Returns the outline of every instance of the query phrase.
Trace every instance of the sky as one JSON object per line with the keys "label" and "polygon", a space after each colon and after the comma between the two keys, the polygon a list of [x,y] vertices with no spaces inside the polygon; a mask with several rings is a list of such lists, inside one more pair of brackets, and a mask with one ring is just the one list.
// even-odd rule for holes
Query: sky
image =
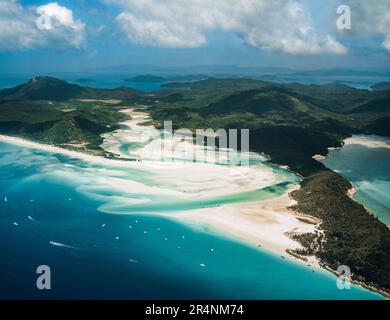
{"label": "sky", "polygon": [[[0,72],[36,72],[102,70],[115,66],[140,64],[175,67],[198,65],[227,65],[253,67],[286,68],[296,70],[339,69],[390,70],[390,0],[329,0],[325,1],[309,0],[97,0],[0,0]],[[350,25],[345,7],[350,9]],[[337,14],[339,6],[345,9]]]}

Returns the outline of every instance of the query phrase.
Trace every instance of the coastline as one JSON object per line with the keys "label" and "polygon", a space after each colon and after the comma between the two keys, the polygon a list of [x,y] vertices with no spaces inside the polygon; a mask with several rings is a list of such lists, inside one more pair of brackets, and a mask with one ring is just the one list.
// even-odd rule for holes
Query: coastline
{"label": "coastline", "polygon": [[80,151],[77,151],[53,145],[46,144],[25,139],[25,138],[10,136],[0,134],[0,142],[2,142],[22,147],[38,150],[44,151],[50,153],[56,154],[57,153],[89,162],[104,164],[114,164],[120,166],[130,166],[132,163],[129,161],[124,161],[120,159],[109,158],[102,156]]}
{"label": "coastline", "polygon": [[[160,214],[176,221],[180,221],[191,226],[201,228],[208,226],[215,230],[216,232],[235,239],[240,240],[253,247],[262,248],[281,255],[285,254],[288,250],[299,248],[300,244],[288,236],[289,232],[310,232],[315,228],[313,224],[301,220],[302,217],[297,215],[287,208],[294,204],[294,200],[290,196],[291,192],[299,188],[299,184],[294,184],[281,196],[267,200],[251,201],[240,203],[227,204],[220,206],[190,210],[171,215]],[[109,159],[102,156],[93,155],[82,152],[65,149],[60,147],[27,140],[22,138],[3,135],[0,135],[0,142],[7,143],[23,147],[41,150],[51,153],[57,153],[95,163],[113,165],[117,166],[142,167],[142,162],[131,162],[119,159]],[[225,187],[223,191],[234,192],[233,188],[229,191]]]}
{"label": "coastline", "polygon": [[348,138],[344,140],[344,145],[351,145],[356,144],[364,146],[370,148],[383,148],[390,149],[390,143],[389,143],[379,136],[373,135],[352,135],[354,136]]}
{"label": "coastline", "polygon": [[[367,148],[381,148],[390,149],[390,143],[388,142],[388,138],[383,137],[374,135],[352,135],[351,137],[347,138],[342,141],[342,147],[336,148],[329,147],[327,155],[314,155],[312,158],[317,161],[321,162],[329,157],[329,152],[333,150],[341,149],[345,146],[354,145],[358,145],[363,146]],[[384,297],[388,299],[390,298],[390,291],[383,290],[375,285],[375,283],[361,281],[354,279],[350,279],[351,283],[361,286],[367,289],[380,294]],[[345,179],[349,182],[351,186],[346,192],[346,196],[355,202],[360,204],[365,210],[367,214],[377,220],[377,216],[372,210],[368,209],[366,205],[355,199],[355,195],[359,190],[359,188],[346,178]],[[321,261],[319,262],[320,266],[325,269],[339,277],[340,275],[336,270],[332,268],[328,265]],[[341,174],[337,171],[330,169],[333,173],[334,172]],[[382,221],[380,222],[384,225],[387,225]],[[386,227],[390,228],[389,226]]]}
{"label": "coastline", "polygon": [[353,198],[354,194],[359,190],[354,186],[353,185],[351,182],[352,186],[353,187],[349,189],[347,193],[348,197],[349,197],[354,200],[356,199]]}
{"label": "coastline", "polygon": [[[385,291],[377,288],[374,286],[370,284],[353,279],[349,279],[351,283],[362,287],[366,289],[379,294],[383,296],[384,298],[389,299],[390,299],[390,292]],[[331,268],[325,264],[320,262],[320,267],[328,271],[338,277],[341,275],[335,270]]]}
{"label": "coastline", "polygon": [[[217,232],[239,239],[254,247],[262,247],[278,254],[285,254],[288,249],[298,249],[301,245],[289,236],[292,231],[299,232],[311,232],[314,228],[313,224],[304,220],[287,208],[296,203],[290,196],[291,192],[299,188],[299,184],[293,184],[283,195],[267,200],[249,201],[195,209],[179,212],[174,219],[197,228],[202,228],[207,225]],[[105,139],[102,146],[105,151],[118,153],[122,159],[128,156],[136,156],[147,150],[152,154],[153,150],[148,148],[153,142],[138,150],[127,153],[121,154],[118,146],[124,143],[139,143],[153,138],[156,128],[152,125],[144,125],[145,121],[150,120],[149,114],[145,111],[140,112],[134,108],[120,110],[132,119],[121,123],[125,127],[104,135]],[[214,183],[208,186],[207,196],[218,196],[254,190],[264,187],[276,182],[272,170],[256,169],[250,174],[251,179],[241,173],[237,172],[241,177],[246,179],[246,184],[240,183],[235,184],[236,181],[227,179],[226,174],[234,176],[236,168],[227,172],[223,171],[214,179],[223,182],[223,188]],[[186,184],[186,179],[193,181],[199,180],[198,176],[207,175],[206,173],[218,171],[221,166],[199,163],[190,170],[178,168],[174,172],[168,168],[159,169],[159,174],[163,173],[162,180],[167,181],[173,175],[180,178],[182,184],[181,189],[193,190],[193,184]],[[192,144],[193,149],[199,147]],[[168,219],[173,217],[167,214]],[[145,133],[150,133],[149,138]],[[288,168],[281,166],[284,170]]]}
{"label": "coastline", "polygon": [[72,157],[83,158],[91,160],[96,159],[98,156],[78,151],[75,151],[60,147],[53,145],[46,144],[25,139],[25,138],[11,136],[5,135],[0,134],[0,142],[12,144],[33,149],[36,149],[53,153],[60,153]]}
{"label": "coastline", "polygon": [[[370,153],[372,149],[383,149],[383,153],[390,149],[390,138],[376,135],[371,135],[363,134],[361,135],[353,135],[350,137],[343,140],[343,146],[340,148],[328,148],[328,153],[326,156],[318,155],[313,156],[313,158],[321,163],[325,164],[328,157],[331,157],[330,159],[333,159],[329,152],[335,150],[340,150],[345,147],[352,146],[360,146],[364,148],[368,148]],[[364,184],[358,182],[365,182],[370,180],[370,178],[365,178],[369,180],[364,181],[357,179],[351,179],[346,176],[345,178],[349,181],[352,186],[350,190],[349,189],[347,193],[348,197],[364,206],[368,213],[376,217],[382,222],[390,227],[389,221],[381,213],[376,211],[374,206],[368,201],[359,197],[360,194],[365,192]],[[335,172],[342,173],[337,170],[337,166],[329,169]],[[377,188],[376,192],[386,192],[386,190],[378,189]],[[381,202],[379,201],[380,205],[386,206]],[[374,196],[374,202],[378,201]],[[380,180],[386,180],[386,178],[381,178]],[[337,153],[335,157],[337,160]],[[364,173],[360,174],[363,175]]]}
{"label": "coastline", "polygon": [[293,185],[286,193],[278,197],[261,201],[223,205],[219,207],[215,207],[193,210],[190,212],[180,212],[178,219],[183,222],[196,228],[204,229],[204,225],[210,227],[218,233],[238,239],[253,247],[266,249],[279,255],[283,255],[290,250],[301,248],[300,244],[289,236],[290,232],[304,233],[309,232],[313,232],[316,226],[301,220],[287,208],[294,203],[289,196],[290,192],[299,188],[299,185]]}
{"label": "coastline", "polygon": [[[166,217],[173,218],[177,221],[181,220],[185,223],[197,227],[201,225],[209,225],[222,235],[229,235],[234,239],[241,240],[250,245],[263,248],[273,253],[282,255],[287,253],[299,261],[301,258],[291,253],[293,250],[302,246],[296,241],[291,239],[287,234],[293,230],[304,233],[311,232],[318,225],[318,221],[314,220],[310,222],[300,220],[314,217],[297,213],[289,208],[297,202],[291,197],[290,193],[300,188],[299,184],[295,184],[286,192],[281,197],[255,202],[249,202],[244,209],[241,204],[231,204],[219,207],[200,209],[196,212],[189,214],[177,215],[181,218],[170,216]],[[77,151],[70,150],[55,146],[30,141],[22,138],[0,135],[0,142],[8,143],[24,147],[42,150],[53,153],[60,153],[71,157],[78,158],[91,162],[130,166],[138,165],[136,162],[124,161],[120,159],[110,159]],[[388,293],[364,283],[356,281],[350,281],[378,293],[388,298]],[[338,276],[338,273],[317,260],[308,263],[317,264],[322,268]],[[232,212],[241,210],[238,216]],[[302,259],[301,263],[308,264],[307,260]],[[353,188],[349,191],[353,194]]]}

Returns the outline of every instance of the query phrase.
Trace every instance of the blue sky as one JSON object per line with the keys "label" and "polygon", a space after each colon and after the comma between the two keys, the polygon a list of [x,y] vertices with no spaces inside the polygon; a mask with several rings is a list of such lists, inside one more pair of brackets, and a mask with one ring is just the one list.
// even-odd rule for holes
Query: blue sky
{"label": "blue sky", "polygon": [[[0,0],[0,68],[4,71],[30,72],[79,71],[125,64],[148,64],[160,66],[183,66],[217,64],[243,66],[276,67],[295,69],[320,69],[341,68],[345,69],[390,70],[390,1],[384,0],[360,1],[347,0],[343,1],[277,0],[272,1],[260,0],[216,0],[212,1],[200,0],[59,0],[55,1],[27,0]],[[337,30],[336,25],[337,16],[336,9],[341,4],[350,4],[352,16],[351,30]],[[36,20],[43,15],[51,20],[46,29],[37,26]]]}

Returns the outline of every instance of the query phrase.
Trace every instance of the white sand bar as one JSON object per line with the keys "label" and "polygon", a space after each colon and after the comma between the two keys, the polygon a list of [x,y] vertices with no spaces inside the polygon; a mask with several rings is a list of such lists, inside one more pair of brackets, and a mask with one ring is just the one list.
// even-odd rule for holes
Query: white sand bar
{"label": "white sand bar", "polygon": [[[186,141],[173,141],[177,147],[173,156],[175,161],[168,161],[152,151],[161,143],[160,131],[151,126],[145,126],[140,123],[150,120],[147,113],[129,109],[122,111],[131,116],[131,120],[122,123],[124,128],[104,135],[103,149],[118,155],[118,159],[110,159],[25,140],[24,139],[0,135],[0,141],[28,148],[37,149],[53,153],[59,153],[86,161],[109,166],[106,176],[80,180],[79,191],[107,202],[100,207],[103,212],[128,214],[132,211],[125,208],[148,206],[157,198],[172,199],[181,203],[188,201],[201,201],[215,197],[220,199],[258,190],[282,181],[272,168],[264,163],[265,158],[257,154],[250,154],[251,158],[259,161],[247,168],[219,164],[211,151],[207,156],[208,162],[185,162],[191,148],[206,148]],[[303,222],[286,208],[293,204],[287,193],[268,200],[244,199],[219,205],[191,207],[175,212],[160,210],[150,213],[162,215],[196,228],[211,230],[243,241],[255,247],[260,247],[284,254],[286,249],[300,248],[299,244],[287,236],[288,232],[314,232],[315,225]],[[133,181],[131,176],[108,175],[116,167],[134,169],[149,173],[154,182]],[[99,190],[108,189],[118,194],[107,196],[99,196]],[[289,192],[298,187],[298,185],[291,185]],[[138,161],[124,161],[130,158]]]}

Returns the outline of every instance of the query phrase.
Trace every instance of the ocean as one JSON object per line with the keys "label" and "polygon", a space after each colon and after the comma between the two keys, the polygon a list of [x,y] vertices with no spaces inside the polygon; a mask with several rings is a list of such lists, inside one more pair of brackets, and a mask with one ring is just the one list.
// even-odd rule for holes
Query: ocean
{"label": "ocean", "polygon": [[[146,184],[153,183],[153,176],[144,171],[126,169],[103,163],[93,163],[61,154],[4,143],[0,143],[0,237],[2,262],[0,270],[0,299],[209,299],[383,299],[380,295],[354,285],[348,290],[337,289],[336,276],[317,267],[309,266],[288,256],[284,257],[261,248],[257,248],[205,226],[201,228],[196,228],[159,215],[142,213],[136,202],[122,203],[127,199],[136,201],[145,190],[141,188],[136,195],[116,188],[116,179],[138,181]],[[36,286],[36,270],[40,264],[51,267],[51,290],[38,290]],[[154,198],[151,190],[148,196]]]}

